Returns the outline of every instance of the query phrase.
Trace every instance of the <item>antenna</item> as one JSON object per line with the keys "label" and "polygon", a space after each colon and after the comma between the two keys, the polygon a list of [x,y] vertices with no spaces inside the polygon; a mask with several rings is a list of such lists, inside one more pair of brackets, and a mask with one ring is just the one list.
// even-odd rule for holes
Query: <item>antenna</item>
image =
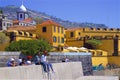
{"label": "antenna", "polygon": [[22,6],[23,4],[23,0],[22,1]]}

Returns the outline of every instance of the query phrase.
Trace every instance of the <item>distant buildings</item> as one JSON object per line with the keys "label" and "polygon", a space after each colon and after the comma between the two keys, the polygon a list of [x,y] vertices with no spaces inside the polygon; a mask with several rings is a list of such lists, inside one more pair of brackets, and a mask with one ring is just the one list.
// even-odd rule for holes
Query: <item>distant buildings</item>
{"label": "distant buildings", "polygon": [[0,16],[0,30],[7,30],[8,28],[9,27],[13,25],[13,24],[12,20],[9,20],[6,15],[4,15],[1,11]]}
{"label": "distant buildings", "polygon": [[30,18],[27,10],[23,4],[22,4],[18,10],[17,13],[17,19],[15,20],[9,20],[6,15],[3,14],[1,10],[0,15],[0,30],[6,30],[11,26],[35,26],[36,24],[36,22],[31,18]]}
{"label": "distant buildings", "polygon": [[27,10],[23,4],[22,4],[17,12],[17,20],[13,20],[13,25],[27,26],[35,26],[36,24],[36,22],[31,18],[30,18]]}

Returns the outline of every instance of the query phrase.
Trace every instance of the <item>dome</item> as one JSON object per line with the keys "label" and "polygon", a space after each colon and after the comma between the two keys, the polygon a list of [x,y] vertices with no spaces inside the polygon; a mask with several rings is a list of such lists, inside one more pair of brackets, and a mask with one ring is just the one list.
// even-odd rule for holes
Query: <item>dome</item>
{"label": "dome", "polygon": [[27,11],[26,7],[22,4],[20,7],[20,11],[26,12]]}

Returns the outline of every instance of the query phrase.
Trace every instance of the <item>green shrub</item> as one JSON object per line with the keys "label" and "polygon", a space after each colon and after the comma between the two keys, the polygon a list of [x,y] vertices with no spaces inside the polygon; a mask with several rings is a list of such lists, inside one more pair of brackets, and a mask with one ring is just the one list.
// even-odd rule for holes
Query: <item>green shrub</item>
{"label": "green shrub", "polygon": [[10,43],[10,44],[6,49],[6,51],[21,51],[23,54],[28,55],[33,55],[37,52],[39,52],[37,51],[43,52],[44,50],[49,51],[51,50],[51,48],[50,44],[46,41],[41,39],[42,40],[26,40],[14,41]]}

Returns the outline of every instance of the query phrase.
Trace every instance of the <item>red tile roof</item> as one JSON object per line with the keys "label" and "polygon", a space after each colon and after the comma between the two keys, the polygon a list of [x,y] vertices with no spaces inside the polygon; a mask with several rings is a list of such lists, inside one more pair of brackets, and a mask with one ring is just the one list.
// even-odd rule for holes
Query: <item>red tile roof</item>
{"label": "red tile roof", "polygon": [[20,31],[32,30],[36,30],[36,27],[34,26],[12,26],[7,29],[9,30],[19,30],[17,31],[21,30]]}
{"label": "red tile roof", "polygon": [[48,20],[44,22],[39,25],[45,26],[48,25],[61,26],[61,25],[51,20]]}
{"label": "red tile roof", "polygon": [[13,24],[18,23],[19,23],[19,20],[13,20]]}
{"label": "red tile roof", "polygon": [[28,18],[23,21],[24,22],[30,22],[34,19],[30,18]]}

